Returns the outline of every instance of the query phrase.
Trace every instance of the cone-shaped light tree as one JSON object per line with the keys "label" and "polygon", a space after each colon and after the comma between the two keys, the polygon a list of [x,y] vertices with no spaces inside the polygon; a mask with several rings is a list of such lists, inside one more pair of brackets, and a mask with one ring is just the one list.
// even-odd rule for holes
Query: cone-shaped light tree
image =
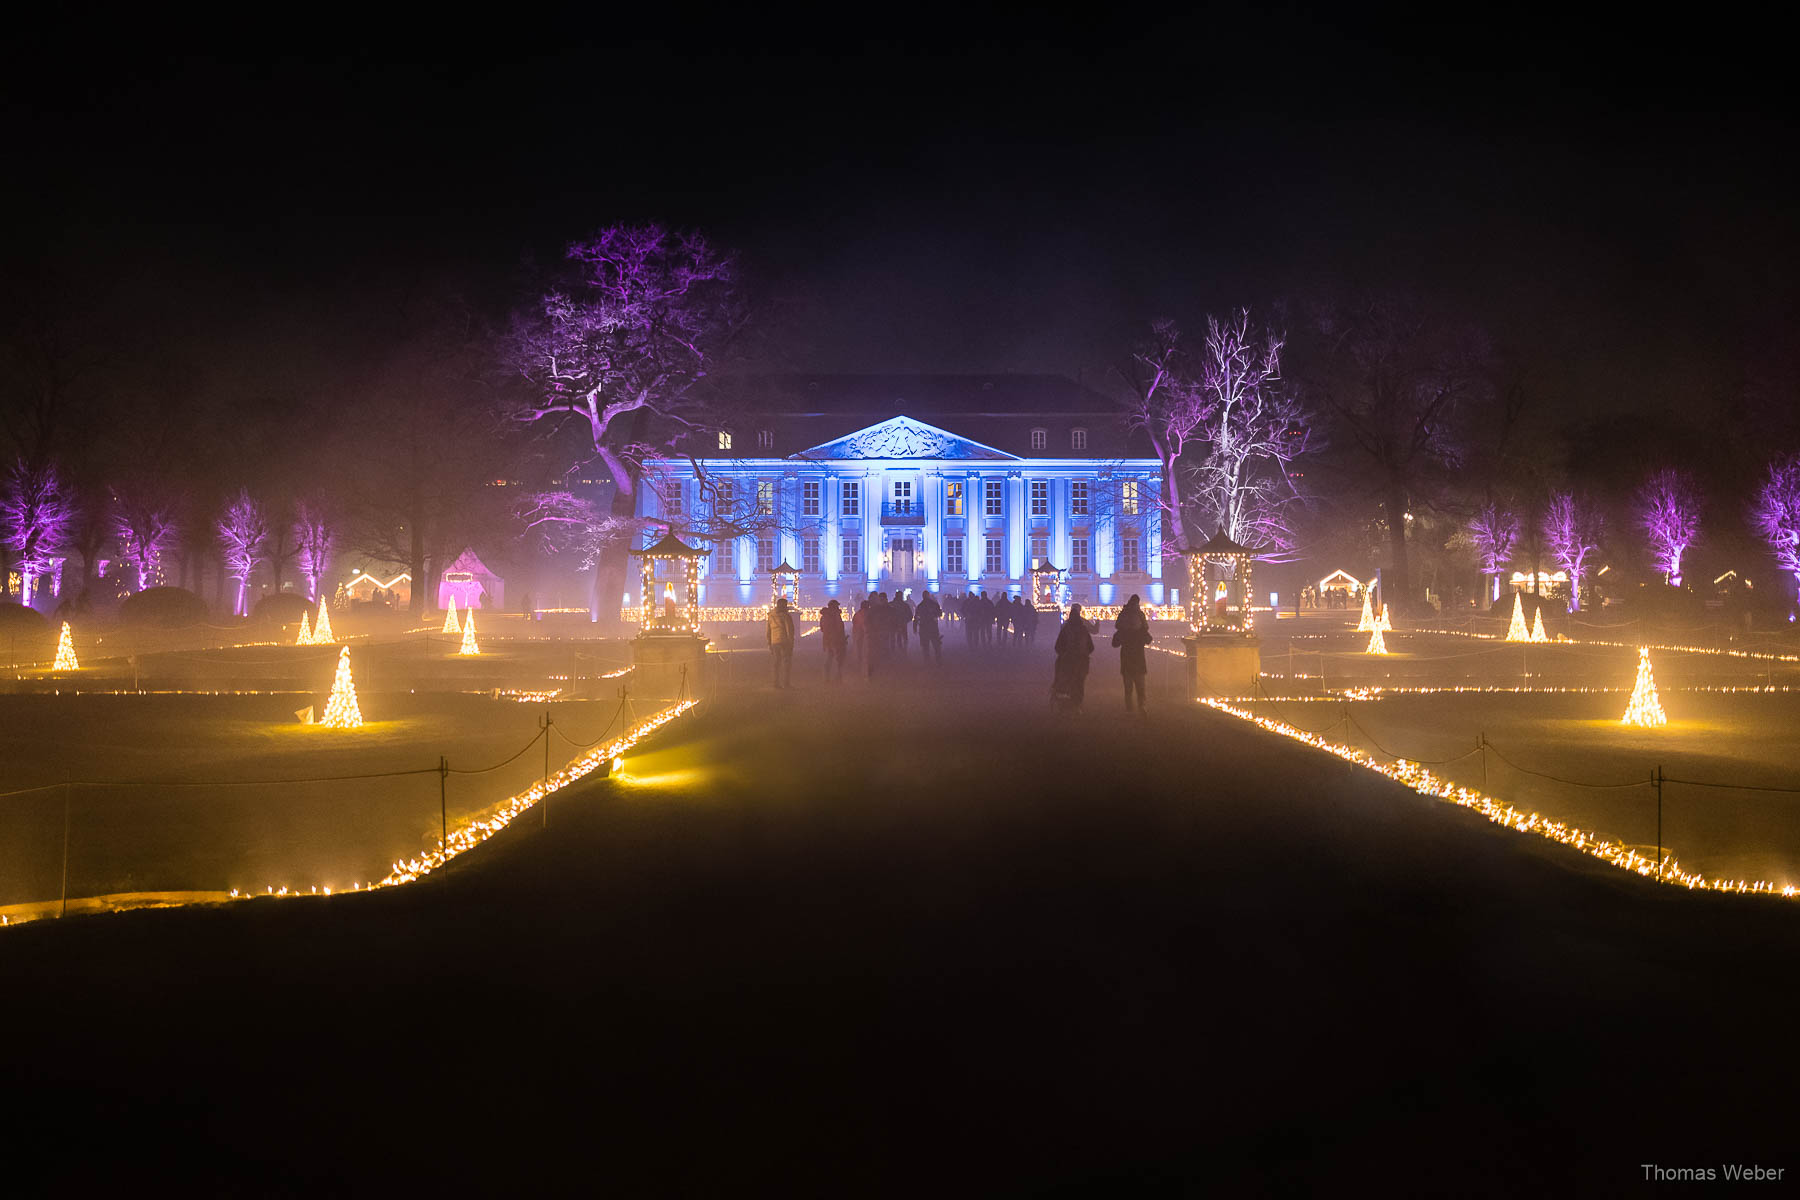
{"label": "cone-shaped light tree", "polygon": [[296,646],[309,646],[315,644],[314,637],[310,625],[310,613],[303,613],[302,625],[295,643]]}
{"label": "cone-shaped light tree", "polygon": [[331,691],[320,724],[328,728],[341,729],[360,728],[363,724],[351,671],[349,649],[346,645],[341,650]]}
{"label": "cone-shaped light tree", "polygon": [[1362,611],[1356,631],[1361,632],[1366,632],[1376,628],[1377,623],[1373,613],[1372,602],[1372,593],[1365,589]]}
{"label": "cone-shaped light tree", "polygon": [[1515,592],[1515,603],[1509,627],[1505,639],[1509,642],[1528,642],[1532,640],[1531,631],[1523,612],[1522,595]]}
{"label": "cone-shaped light tree", "polygon": [[1384,603],[1376,623],[1379,629],[1385,632],[1390,632],[1394,629],[1391,620],[1389,607]]}
{"label": "cone-shaped light tree", "polygon": [[454,594],[450,595],[442,632],[446,634],[459,634],[461,630],[458,620]]}
{"label": "cone-shaped light tree", "polygon": [[79,664],[73,647],[71,627],[67,622],[62,622],[53,670],[58,671],[79,670]]}
{"label": "cone-shaped light tree", "polygon": [[1623,724],[1644,728],[1660,727],[1667,724],[1667,719],[1658,697],[1651,664],[1647,648],[1641,648],[1634,690],[1627,709],[1622,719]]}
{"label": "cone-shaped light tree", "polygon": [[1372,655],[1386,655],[1390,652],[1386,648],[1381,625],[1377,624],[1372,628],[1371,637],[1365,652]]}
{"label": "cone-shaped light tree", "polygon": [[480,655],[480,651],[476,641],[475,628],[474,609],[468,609],[465,613],[462,628],[462,639],[458,654],[468,656]]}
{"label": "cone-shaped light tree", "polygon": [[336,642],[330,621],[327,601],[322,597],[319,601],[318,615],[313,627],[313,645],[328,645]]}
{"label": "cone-shaped light tree", "polygon": [[1535,643],[1544,643],[1549,641],[1545,629],[1542,616],[1543,610],[1541,603],[1534,616],[1534,621],[1529,640]]}

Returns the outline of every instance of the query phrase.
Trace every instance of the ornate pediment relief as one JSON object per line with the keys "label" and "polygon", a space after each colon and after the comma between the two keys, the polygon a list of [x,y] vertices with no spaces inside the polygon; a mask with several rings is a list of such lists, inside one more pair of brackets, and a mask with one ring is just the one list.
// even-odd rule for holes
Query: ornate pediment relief
{"label": "ornate pediment relief", "polygon": [[797,457],[808,459],[924,459],[1013,460],[1016,456],[901,415],[802,452]]}

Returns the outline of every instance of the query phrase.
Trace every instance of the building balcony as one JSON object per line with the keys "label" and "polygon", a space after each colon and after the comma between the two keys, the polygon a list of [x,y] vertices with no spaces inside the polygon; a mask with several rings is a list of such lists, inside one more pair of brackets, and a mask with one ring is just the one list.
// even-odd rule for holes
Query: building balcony
{"label": "building balcony", "polygon": [[923,526],[926,522],[923,506],[918,504],[899,506],[891,504],[884,504],[879,518],[883,526]]}

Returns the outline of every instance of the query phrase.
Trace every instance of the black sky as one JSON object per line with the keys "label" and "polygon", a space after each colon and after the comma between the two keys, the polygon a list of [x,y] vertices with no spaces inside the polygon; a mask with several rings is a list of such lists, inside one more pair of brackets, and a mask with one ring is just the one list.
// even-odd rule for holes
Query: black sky
{"label": "black sky", "polygon": [[15,290],[33,268],[82,278],[175,335],[250,357],[270,338],[325,345],[362,296],[409,274],[470,273],[502,304],[519,265],[604,222],[651,218],[702,228],[742,251],[764,298],[788,314],[793,366],[819,370],[1103,370],[1139,321],[1364,284],[1416,287],[1493,325],[1577,404],[1677,406],[1752,362],[1781,363],[1795,305],[1792,134],[1774,30],[1654,27],[1640,10],[1588,25],[1562,15],[1473,9],[1429,24],[1356,12],[1329,19],[1276,9],[1049,27],[1043,14],[1003,21],[919,10],[882,12],[892,27],[873,37],[847,13],[806,23],[668,13],[663,27],[491,12],[474,28],[443,14],[401,29],[354,23],[281,29],[63,26],[14,40],[4,62],[10,169],[3,238]]}

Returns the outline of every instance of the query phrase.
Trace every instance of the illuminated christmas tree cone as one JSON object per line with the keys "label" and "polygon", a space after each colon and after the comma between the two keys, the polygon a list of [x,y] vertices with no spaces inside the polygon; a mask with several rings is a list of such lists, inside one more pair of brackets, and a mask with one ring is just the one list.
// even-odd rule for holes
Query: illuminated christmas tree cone
{"label": "illuminated christmas tree cone", "polygon": [[336,640],[330,624],[326,600],[321,596],[318,615],[313,627],[313,645],[325,645],[334,644]]}
{"label": "illuminated christmas tree cone", "polygon": [[462,623],[462,640],[458,655],[471,656],[479,655],[480,651],[475,636],[475,628],[474,609],[468,609]]}
{"label": "illuminated christmas tree cone", "polygon": [[1510,624],[1505,640],[1511,642],[1526,642],[1531,640],[1531,634],[1524,615],[1521,594],[1515,592],[1515,604]]}
{"label": "illuminated christmas tree cone", "polygon": [[73,647],[71,627],[67,622],[63,622],[61,628],[53,669],[57,671],[70,671],[79,669],[79,664]]}
{"label": "illuminated christmas tree cone", "polygon": [[1540,606],[1536,613],[1533,627],[1529,641],[1539,643],[1549,642],[1542,619],[1542,607]]}
{"label": "illuminated christmas tree cone", "polygon": [[336,729],[349,729],[360,728],[363,724],[352,676],[348,646],[341,649],[332,689],[319,725]]}
{"label": "illuminated christmas tree cone", "polygon": [[1379,629],[1385,632],[1391,632],[1393,628],[1390,617],[1388,607],[1384,604],[1377,622]]}
{"label": "illuminated christmas tree cone", "polygon": [[1385,655],[1389,653],[1385,645],[1381,625],[1375,625],[1371,631],[1371,638],[1365,652],[1374,655]]}
{"label": "illuminated christmas tree cone", "polygon": [[314,644],[314,640],[310,625],[310,613],[303,613],[302,625],[295,643],[296,646],[308,646]]}
{"label": "illuminated christmas tree cone", "polygon": [[1376,623],[1372,609],[1371,596],[1369,592],[1365,591],[1361,617],[1355,631],[1362,632],[1367,632],[1376,628]]}
{"label": "illuminated christmas tree cone", "polygon": [[1641,648],[1635,685],[1628,707],[1622,719],[1623,724],[1644,728],[1662,727],[1668,723],[1657,693],[1648,648]]}
{"label": "illuminated christmas tree cone", "polygon": [[460,634],[461,630],[457,615],[454,596],[452,594],[449,599],[445,620],[441,632],[448,634]]}

